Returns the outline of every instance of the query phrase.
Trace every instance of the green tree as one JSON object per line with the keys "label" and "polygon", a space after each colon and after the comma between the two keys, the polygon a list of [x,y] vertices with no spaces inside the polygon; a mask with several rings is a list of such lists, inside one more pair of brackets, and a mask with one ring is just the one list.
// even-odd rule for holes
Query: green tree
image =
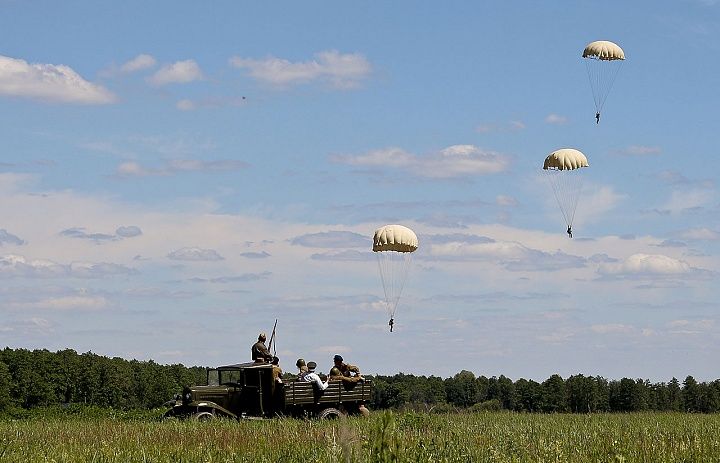
{"label": "green tree", "polygon": [[477,396],[477,385],[475,376],[471,371],[463,370],[452,378],[448,378],[445,382],[445,386],[447,402],[459,407],[468,407],[474,404]]}
{"label": "green tree", "polygon": [[12,385],[12,378],[7,364],[0,360],[0,411],[6,410],[12,406],[12,399],[10,393]]}
{"label": "green tree", "polygon": [[700,411],[700,389],[695,379],[691,376],[687,376],[683,384],[683,403],[685,411],[691,412]]}
{"label": "green tree", "polygon": [[542,383],[542,390],[543,396],[541,409],[545,412],[561,413],[568,410],[564,380],[558,374],[554,374]]}
{"label": "green tree", "polygon": [[542,403],[542,386],[535,381],[521,378],[514,383],[516,399],[514,410],[519,411],[536,412],[540,410]]}
{"label": "green tree", "polygon": [[568,406],[571,412],[576,413],[590,413],[598,410],[599,398],[597,383],[592,377],[586,377],[581,374],[570,376],[565,382]]}

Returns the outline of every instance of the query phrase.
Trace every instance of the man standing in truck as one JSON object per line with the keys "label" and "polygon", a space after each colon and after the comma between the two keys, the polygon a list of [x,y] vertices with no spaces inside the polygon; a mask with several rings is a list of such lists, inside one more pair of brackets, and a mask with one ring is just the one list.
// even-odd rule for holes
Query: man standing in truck
{"label": "man standing in truck", "polygon": [[258,337],[258,341],[252,346],[251,350],[252,356],[252,360],[256,362],[269,362],[272,360],[273,356],[265,345],[266,336],[265,333],[261,332]]}

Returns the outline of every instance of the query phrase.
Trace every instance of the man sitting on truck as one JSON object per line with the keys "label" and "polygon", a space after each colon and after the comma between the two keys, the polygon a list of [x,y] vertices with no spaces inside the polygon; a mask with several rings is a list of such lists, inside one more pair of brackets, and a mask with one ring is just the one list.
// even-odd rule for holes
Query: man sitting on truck
{"label": "man sitting on truck", "polygon": [[356,378],[355,381],[359,381],[363,380],[358,366],[353,365],[344,363],[344,360],[342,356],[338,354],[336,354],[333,359],[334,361],[334,368],[337,368],[344,377],[352,378]]}
{"label": "man sitting on truck", "polygon": [[296,362],[296,365],[299,371],[298,374],[297,380],[301,380],[303,375],[307,373],[308,369],[305,361],[303,358],[299,358]]}
{"label": "man sitting on truck", "polygon": [[325,390],[328,386],[328,381],[323,382],[319,375],[315,373],[315,369],[317,366],[316,362],[311,361],[307,363],[307,367],[308,371],[303,375],[301,376],[300,380],[306,382],[310,382],[317,386],[321,391]]}
{"label": "man sitting on truck", "polygon": [[328,380],[341,381],[344,383],[356,383],[363,379],[361,376],[344,376],[337,367],[332,367],[328,376]]}

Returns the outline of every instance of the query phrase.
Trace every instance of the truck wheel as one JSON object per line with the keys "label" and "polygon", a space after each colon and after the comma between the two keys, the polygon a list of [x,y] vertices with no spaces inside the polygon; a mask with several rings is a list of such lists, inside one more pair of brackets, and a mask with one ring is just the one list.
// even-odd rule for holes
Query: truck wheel
{"label": "truck wheel", "polygon": [[201,412],[198,412],[192,415],[192,419],[196,421],[209,421],[214,419],[215,417],[212,413],[205,411]]}
{"label": "truck wheel", "polygon": [[326,408],[319,413],[318,418],[321,419],[331,419],[344,418],[345,414],[339,410],[335,408]]}

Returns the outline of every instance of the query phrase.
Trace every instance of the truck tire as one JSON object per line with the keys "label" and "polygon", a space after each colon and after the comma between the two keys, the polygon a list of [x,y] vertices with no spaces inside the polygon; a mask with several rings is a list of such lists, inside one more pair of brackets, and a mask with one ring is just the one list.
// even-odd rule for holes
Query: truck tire
{"label": "truck tire", "polygon": [[318,419],[333,419],[344,418],[346,415],[338,409],[330,407],[322,410],[318,415]]}
{"label": "truck tire", "polygon": [[192,415],[192,419],[195,421],[209,421],[214,419],[215,415],[210,412],[204,411],[200,412],[197,412]]}

